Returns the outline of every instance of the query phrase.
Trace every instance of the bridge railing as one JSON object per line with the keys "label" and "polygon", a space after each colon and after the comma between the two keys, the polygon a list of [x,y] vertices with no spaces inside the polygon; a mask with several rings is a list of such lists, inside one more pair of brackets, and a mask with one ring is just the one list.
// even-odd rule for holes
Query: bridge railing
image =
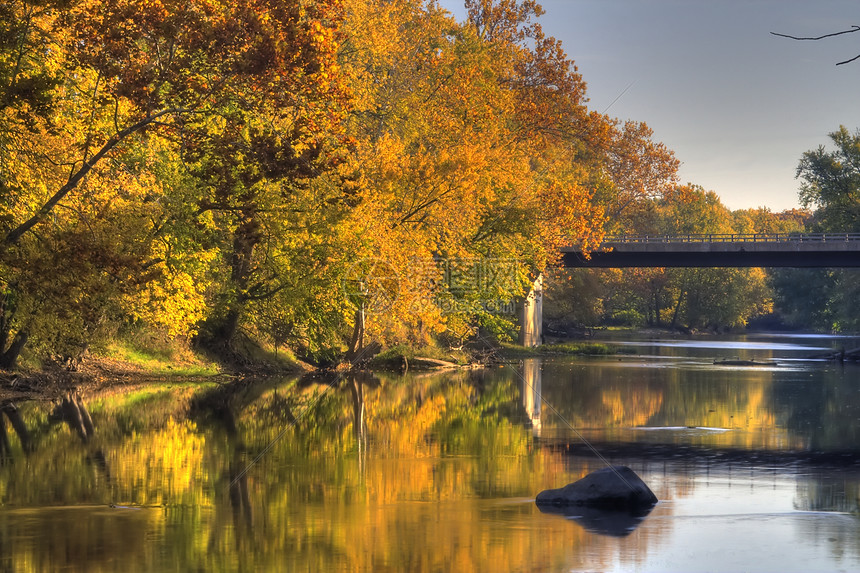
{"label": "bridge railing", "polygon": [[614,244],[647,243],[703,243],[708,242],[731,243],[756,243],[767,242],[772,243],[777,242],[781,243],[798,242],[815,242],[860,241],[860,233],[783,233],[723,234],[716,233],[712,234],[689,234],[652,236],[646,235],[639,235],[609,236],[604,238],[602,245]]}

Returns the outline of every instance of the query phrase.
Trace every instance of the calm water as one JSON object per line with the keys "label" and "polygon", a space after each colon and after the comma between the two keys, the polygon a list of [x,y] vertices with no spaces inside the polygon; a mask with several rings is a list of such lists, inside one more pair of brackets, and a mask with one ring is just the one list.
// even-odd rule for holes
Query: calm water
{"label": "calm water", "polygon": [[[860,346],[856,340],[821,337],[748,337],[729,339],[616,340],[634,354],[596,358],[529,360],[481,371],[350,378],[328,384],[320,380],[269,380],[226,385],[178,383],[86,396],[60,404],[21,403],[5,413],[0,472],[0,571],[164,571],[858,571],[860,560],[860,367],[800,359],[825,349]],[[581,440],[585,437],[605,458],[635,469],[662,500],[644,520],[618,527],[617,516],[596,515],[569,517],[542,513],[532,502],[537,492],[571,482],[604,464]],[[777,366],[714,366],[714,358],[777,360]]]}

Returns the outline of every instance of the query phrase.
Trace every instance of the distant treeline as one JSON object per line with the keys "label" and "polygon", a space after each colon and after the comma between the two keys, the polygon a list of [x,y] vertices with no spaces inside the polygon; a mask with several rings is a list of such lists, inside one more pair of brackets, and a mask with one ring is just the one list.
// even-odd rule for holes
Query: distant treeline
{"label": "distant treeline", "polygon": [[[687,329],[729,330],[752,326],[767,329],[812,329],[826,331],[860,331],[860,281],[860,273],[852,269],[714,269],[655,269],[554,271],[545,307],[551,330],[560,333],[583,326],[611,325],[628,326],[653,326]],[[852,134],[842,126],[830,136],[834,147],[805,152],[799,161],[800,201],[804,209],[774,213],[765,208],[729,211],[715,194],[695,186],[677,187],[659,197],[648,198],[634,204],[612,222],[612,232],[657,235],[700,233],[856,233],[860,228],[860,130]]]}

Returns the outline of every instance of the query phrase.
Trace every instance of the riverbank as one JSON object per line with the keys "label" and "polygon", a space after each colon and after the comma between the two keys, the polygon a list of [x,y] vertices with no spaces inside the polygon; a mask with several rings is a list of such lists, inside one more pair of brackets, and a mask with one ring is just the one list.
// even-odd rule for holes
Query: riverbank
{"label": "riverbank", "polygon": [[[29,365],[15,371],[0,371],[0,401],[17,400],[53,400],[72,390],[88,393],[119,387],[133,388],[149,383],[169,381],[226,383],[241,377],[256,375],[282,375],[306,373],[317,369],[298,360],[289,352],[267,353],[251,356],[245,368],[225,367],[186,346],[179,345],[167,348],[145,349],[117,342],[101,353],[88,355],[73,364],[44,363],[37,366]],[[396,372],[469,368],[479,368],[503,361],[556,355],[599,356],[623,353],[624,349],[610,344],[567,340],[530,348],[508,343],[476,350],[443,348],[430,346],[415,349],[405,346],[396,346],[385,350],[356,368],[367,371]],[[329,369],[341,371],[351,369],[346,362]]]}
{"label": "riverbank", "polygon": [[412,369],[473,368],[486,366],[505,361],[556,355],[581,356],[602,356],[627,353],[628,349],[610,344],[579,341],[559,341],[535,347],[526,347],[510,343],[501,343],[492,347],[485,347],[471,352],[463,350],[444,350],[434,347],[426,347],[419,349],[412,349],[405,347],[394,347],[381,353],[369,361],[366,366],[368,370],[401,371]]}
{"label": "riverbank", "polygon": [[235,379],[235,375],[216,371],[205,371],[178,367],[172,372],[168,369],[157,367],[148,368],[132,361],[127,361],[106,357],[95,357],[83,361],[73,370],[55,365],[49,365],[38,370],[0,371],[0,402],[27,400],[55,400],[72,391],[77,391],[88,394],[114,388],[124,388],[131,389],[157,382],[180,380],[184,382],[210,382],[225,383]]}
{"label": "riverbank", "polygon": [[38,357],[25,354],[15,370],[0,370],[0,401],[12,399],[45,399],[52,400],[73,389],[83,392],[98,391],[107,387],[124,386],[133,387],[149,383],[171,381],[212,381],[223,383],[242,377],[299,374],[315,370],[312,366],[300,360],[288,349],[264,346],[250,339],[239,337],[229,361],[195,345],[186,338],[165,339],[137,332],[115,339],[95,350],[85,352],[82,356],[74,360]]}

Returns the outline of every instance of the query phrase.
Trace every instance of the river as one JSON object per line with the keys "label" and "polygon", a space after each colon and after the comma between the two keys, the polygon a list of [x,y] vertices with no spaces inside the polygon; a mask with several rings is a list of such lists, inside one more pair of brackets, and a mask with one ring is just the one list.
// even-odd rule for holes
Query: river
{"label": "river", "polygon": [[[0,445],[0,568],[4,571],[528,571],[860,571],[860,366],[804,359],[825,349],[860,346],[855,339],[815,336],[653,337],[613,338],[625,353],[601,357],[551,357],[514,361],[485,370],[352,376],[335,379],[265,379],[222,385],[179,380],[70,397],[62,404],[6,403]],[[620,520],[612,516],[542,513],[533,500],[540,490],[562,486],[604,466],[604,460],[633,467],[661,500],[645,518]],[[773,365],[714,365],[716,358],[774,361]]]}

